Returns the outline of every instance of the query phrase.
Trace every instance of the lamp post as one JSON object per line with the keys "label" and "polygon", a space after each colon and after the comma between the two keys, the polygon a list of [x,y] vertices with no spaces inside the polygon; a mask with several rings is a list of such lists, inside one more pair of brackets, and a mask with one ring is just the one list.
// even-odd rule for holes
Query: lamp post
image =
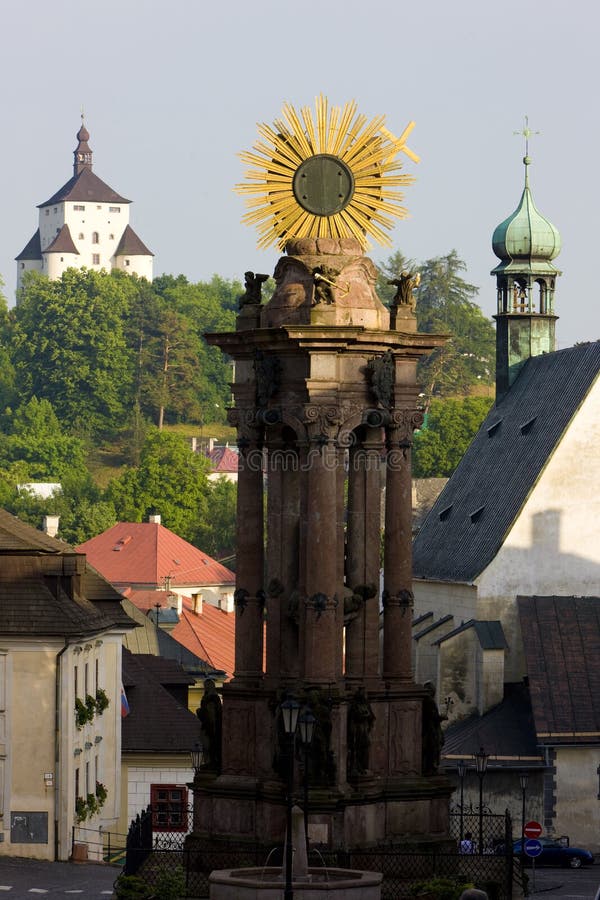
{"label": "lamp post", "polygon": [[520,856],[522,869],[524,868],[525,862],[525,853],[524,849],[525,839],[525,826],[526,804],[526,791],[528,783],[528,773],[523,771],[519,775],[520,784],[522,795],[522,808],[521,849]]}
{"label": "lamp post", "polygon": [[300,736],[304,751],[304,774],[303,783],[304,805],[304,823],[306,847],[307,855],[308,853],[308,816],[309,794],[309,779],[308,775],[309,757],[309,752],[313,737],[315,724],[316,720],[310,709],[305,709],[299,719],[298,724]]}
{"label": "lamp post", "polygon": [[292,805],[294,762],[294,741],[299,712],[299,703],[293,699],[288,698],[280,706],[284,729],[287,739],[288,748],[287,793],[285,863],[285,883],[284,900],[293,900],[292,878],[293,862],[292,829]]}
{"label": "lamp post", "polygon": [[483,747],[480,747],[480,750],[474,755],[477,773],[479,780],[479,844],[478,851],[481,856],[483,853],[483,780],[486,773],[489,756],[485,752]]}
{"label": "lamp post", "polygon": [[467,767],[464,760],[460,760],[457,765],[457,769],[460,785],[460,835],[459,848],[462,843],[464,835],[464,780]]}
{"label": "lamp post", "polygon": [[196,742],[193,749],[190,751],[191,763],[194,772],[194,776],[192,786],[192,791],[194,799],[193,808],[193,831],[196,832],[200,830],[200,814],[198,804],[196,797],[196,792],[199,787],[199,782],[200,774],[204,761],[204,749],[202,743]]}

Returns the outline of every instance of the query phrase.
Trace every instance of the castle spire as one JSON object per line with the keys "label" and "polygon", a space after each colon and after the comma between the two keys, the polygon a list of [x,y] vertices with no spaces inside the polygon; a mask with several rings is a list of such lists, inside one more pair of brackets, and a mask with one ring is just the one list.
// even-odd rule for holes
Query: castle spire
{"label": "castle spire", "polygon": [[74,175],[77,176],[85,169],[92,169],[92,152],[88,144],[88,141],[90,136],[84,124],[84,114],[82,110],[81,117],[82,123],[77,135],[78,145],[74,152]]}

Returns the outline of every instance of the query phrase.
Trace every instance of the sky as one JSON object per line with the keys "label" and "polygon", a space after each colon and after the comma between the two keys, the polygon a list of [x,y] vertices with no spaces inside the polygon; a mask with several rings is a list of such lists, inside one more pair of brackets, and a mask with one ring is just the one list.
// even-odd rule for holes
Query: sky
{"label": "sky", "polygon": [[529,116],[530,137],[530,184],[538,210],[560,230],[563,250],[554,263],[564,273],[557,283],[555,307],[559,348],[600,337],[600,305],[595,287],[597,225],[600,179],[596,150],[600,137],[600,109],[595,97],[600,66],[597,45],[600,11],[587,0],[508,0],[494,4],[481,0],[368,0],[252,0],[105,0],[75,5],[71,0],[33,0],[3,4],[0,79],[3,118],[0,237],[0,272],[10,306],[14,301],[17,256],[37,228],[38,206],[70,178],[82,108],[94,156],[94,173],[132,202],[130,224],[155,255],[154,273],[184,274],[190,281],[209,280],[214,274],[242,280],[244,271],[272,272],[280,252],[258,250],[256,231],[240,222],[246,207],[232,188],[244,179],[245,166],[236,154],[251,149],[258,137],[256,125],[280,117],[283,104],[313,107],[319,93],[339,107],[354,99],[368,119],[384,114],[387,128],[398,135],[409,121],[417,122],[408,144],[422,158],[417,166],[406,159],[404,170],[418,179],[404,194],[410,217],[394,224],[391,249],[375,244],[368,254],[377,264],[398,250],[417,262],[456,250],[466,264],[465,279],[479,288],[478,302],[488,317],[496,310],[492,230],[517,208],[523,187],[524,119]]}

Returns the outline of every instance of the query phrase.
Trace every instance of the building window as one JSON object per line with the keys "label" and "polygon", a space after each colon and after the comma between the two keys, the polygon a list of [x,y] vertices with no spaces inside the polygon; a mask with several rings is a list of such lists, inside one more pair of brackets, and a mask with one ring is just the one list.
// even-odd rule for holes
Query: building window
{"label": "building window", "polygon": [[80,796],[80,770],[78,766],[75,770],[75,796],[76,798]]}
{"label": "building window", "polygon": [[131,260],[127,259],[125,261],[125,266],[130,266],[130,261]]}
{"label": "building window", "polygon": [[100,263],[100,255],[98,254],[93,254],[92,259],[93,266],[94,265],[99,265]]}
{"label": "building window", "polygon": [[25,265],[22,261],[20,264],[20,268],[23,269],[25,268]]}
{"label": "building window", "polygon": [[89,693],[89,666],[86,662],[84,670],[84,697]]}
{"label": "building window", "polygon": [[121,209],[120,207],[112,206],[110,206],[109,209],[109,213],[120,213]]}
{"label": "building window", "polygon": [[81,240],[85,239],[84,238],[84,233],[79,233],[78,235],[78,239]]}
{"label": "building window", "polygon": [[50,211],[49,210],[47,207],[45,210],[45,215],[48,216]]}
{"label": "building window", "polygon": [[93,232],[92,235],[92,243],[94,244],[98,244],[99,242],[99,233],[97,232]]}
{"label": "building window", "polygon": [[110,240],[114,240],[115,236],[115,235],[111,233],[110,235],[109,233],[109,238]]}
{"label": "building window", "polygon": [[85,211],[85,206],[83,205],[74,205],[73,209],[75,210],[73,211]]}
{"label": "building window", "polygon": [[102,207],[99,203],[96,208],[98,209],[96,210],[100,210]]}
{"label": "building window", "polygon": [[187,831],[187,788],[174,785],[151,785],[152,824],[155,831]]}
{"label": "building window", "polygon": [[78,696],[78,667],[74,665],[74,693],[76,699]]}
{"label": "building window", "polygon": [[91,792],[90,789],[90,763],[86,761],[85,766],[85,795]]}
{"label": "building window", "polygon": [[57,212],[57,207],[54,207],[53,211],[55,215]]}

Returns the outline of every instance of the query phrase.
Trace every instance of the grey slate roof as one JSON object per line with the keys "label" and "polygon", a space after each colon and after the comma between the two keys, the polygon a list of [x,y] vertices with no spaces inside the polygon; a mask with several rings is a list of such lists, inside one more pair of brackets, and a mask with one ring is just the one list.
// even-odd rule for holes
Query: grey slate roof
{"label": "grey slate roof", "polygon": [[39,227],[21,252],[15,259],[17,261],[32,260],[41,261],[42,257],[41,252],[41,244],[40,231]]}
{"label": "grey slate roof", "polygon": [[[500,703],[481,717],[476,713],[456,724],[450,725],[445,732],[445,738],[442,754],[442,766],[447,769],[455,766],[458,759],[462,758],[468,761],[483,746],[487,753],[495,757],[508,757],[503,764],[510,765],[520,758],[526,758],[528,767],[532,765],[543,766],[543,759],[537,741],[528,689],[523,683],[507,683],[504,687],[504,698]],[[494,767],[502,763],[494,760]]]}
{"label": "grey slate roof", "polygon": [[127,225],[119,242],[115,255],[146,256],[155,256],[145,245],[137,235],[130,225]]}
{"label": "grey slate roof", "polygon": [[82,203],[88,202],[101,203],[127,203],[131,202],[118,194],[97,176],[93,172],[90,168],[84,168],[79,174],[75,175],[60,188],[53,196],[43,203],[38,205],[39,208],[66,201]]}
{"label": "grey slate roof", "polygon": [[52,242],[43,252],[46,253],[58,253],[58,252],[75,254],[79,255],[79,252],[71,236],[70,230],[68,225],[64,224]]}
{"label": "grey slate roof", "polygon": [[[86,562],[83,554],[79,554],[65,543],[49,536],[0,509],[0,633],[15,636],[28,636],[33,635],[73,637],[80,635],[94,634],[112,627],[131,628],[134,624],[121,607],[121,595]],[[62,589],[60,572],[64,572],[67,578],[76,570],[81,572],[81,590],[77,596],[71,597]],[[54,559],[49,569],[45,568],[41,557]]]}
{"label": "grey slate roof", "polygon": [[508,644],[500,621],[480,621],[471,619],[441,637],[433,643],[441,644],[450,638],[473,627],[482,650],[499,650],[508,648]]}
{"label": "grey slate roof", "polygon": [[[174,699],[157,677],[152,660],[147,657],[132,654],[123,647],[123,682],[130,710],[130,714],[122,719],[122,752],[177,752],[188,755],[195,743],[201,740],[201,726],[198,718]],[[182,683],[186,683],[187,677],[182,672]]]}
{"label": "grey slate roof", "polygon": [[600,744],[600,597],[578,597],[551,596],[547,597],[518,597],[517,601],[536,730],[540,743],[552,745],[565,744]]}
{"label": "grey slate roof", "polygon": [[511,388],[490,412],[450,480],[426,519],[413,544],[413,568],[415,578],[471,583],[493,559],[546,463],[600,372],[600,342],[595,342],[532,358],[527,361]]}

